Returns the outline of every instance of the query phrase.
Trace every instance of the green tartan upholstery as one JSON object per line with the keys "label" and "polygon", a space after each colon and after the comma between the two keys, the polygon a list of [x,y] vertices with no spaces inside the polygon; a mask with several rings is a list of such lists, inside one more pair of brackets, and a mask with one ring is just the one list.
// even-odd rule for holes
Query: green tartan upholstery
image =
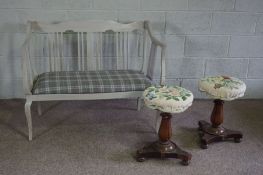
{"label": "green tartan upholstery", "polygon": [[32,91],[33,95],[40,94],[77,94],[100,93],[125,92],[130,91],[142,91],[151,85],[151,81],[142,73],[138,71],[128,70],[110,70],[106,71],[70,71],[54,72],[50,72],[44,73],[39,75],[35,81]]}

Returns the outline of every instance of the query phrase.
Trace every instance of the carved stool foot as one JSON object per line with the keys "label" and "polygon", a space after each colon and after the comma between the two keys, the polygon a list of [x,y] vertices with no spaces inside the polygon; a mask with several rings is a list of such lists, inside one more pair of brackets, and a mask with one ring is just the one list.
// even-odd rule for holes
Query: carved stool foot
{"label": "carved stool foot", "polygon": [[202,120],[203,121],[199,121],[200,134],[201,142],[201,148],[205,149],[209,146],[207,145],[214,142],[224,141],[226,140],[233,139],[237,143],[241,142],[241,140],[243,136],[241,132],[237,131],[230,130],[222,127],[214,128],[211,124],[207,122]]}
{"label": "carved stool foot", "polygon": [[159,141],[157,141],[137,151],[137,154],[136,159],[138,162],[142,162],[146,160],[148,158],[174,158],[181,159],[183,165],[188,165],[190,162],[192,155],[189,153],[179,148],[175,143],[170,140],[172,134],[171,123],[171,119],[172,115],[169,113],[161,113],[162,119],[160,127],[158,134],[159,134]]}
{"label": "carved stool foot", "polygon": [[137,151],[136,159],[138,162],[142,162],[146,160],[148,158],[163,158],[161,159],[168,158],[176,158],[182,160],[182,165],[189,165],[192,155],[189,153],[179,148],[174,142],[170,141],[163,143],[159,141],[157,141]]}

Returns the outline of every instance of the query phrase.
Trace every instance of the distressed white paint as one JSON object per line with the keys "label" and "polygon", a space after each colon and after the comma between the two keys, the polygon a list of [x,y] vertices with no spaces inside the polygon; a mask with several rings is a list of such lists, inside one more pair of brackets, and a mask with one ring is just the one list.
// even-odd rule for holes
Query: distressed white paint
{"label": "distressed white paint", "polygon": [[[49,23],[43,23],[35,21],[28,21],[27,35],[22,48],[23,68],[23,82],[26,98],[25,111],[28,125],[29,135],[29,140],[32,140],[32,123],[30,107],[33,101],[38,101],[38,112],[40,116],[42,112],[39,101],[66,100],[92,100],[105,99],[128,98],[138,98],[137,109],[140,110],[142,92],[133,91],[129,92],[104,93],[86,94],[51,94],[35,95],[31,93],[34,81],[38,75],[42,73],[44,69],[37,69],[43,67],[35,60],[39,59],[38,52],[36,56],[36,50],[47,50],[47,57],[39,57],[48,64],[44,72],[61,71],[75,70],[78,71],[84,71],[97,70],[104,70],[106,65],[107,69],[130,69],[130,62],[133,57],[130,57],[129,53],[129,48],[132,44],[129,39],[129,35],[136,32],[136,35],[142,36],[144,38],[148,36],[151,42],[150,57],[148,60],[145,56],[146,54],[140,55],[140,49],[144,49],[143,53],[145,53],[145,45],[146,39],[141,40],[139,36],[135,42],[134,42],[138,50],[137,52],[138,57],[142,57],[143,60],[140,67],[142,72],[150,78],[152,78],[151,65],[150,63],[156,59],[156,51],[157,47],[161,47],[161,68],[160,83],[165,84],[165,60],[164,58],[166,45],[154,37],[150,29],[148,21],[140,21],[127,24],[124,24],[113,21],[100,21],[94,20],[90,21],[72,21],[53,24]],[[71,50],[73,55],[71,68],[66,67],[65,64],[69,64],[64,56],[65,41],[70,34],[74,39],[69,40],[68,45],[75,48]],[[105,58],[116,62],[117,67],[114,66],[110,67],[106,64],[114,64],[106,62]],[[39,49],[37,38],[41,40],[45,43],[39,45],[43,47]],[[74,68],[74,61],[77,61],[76,68]],[[114,48],[114,51],[108,51],[109,48]],[[116,59],[114,52],[119,56]],[[92,64],[94,59],[96,64]],[[46,34],[46,38],[42,36]],[[74,57],[75,53],[76,51],[76,58]],[[90,38],[94,38],[89,41]]]}

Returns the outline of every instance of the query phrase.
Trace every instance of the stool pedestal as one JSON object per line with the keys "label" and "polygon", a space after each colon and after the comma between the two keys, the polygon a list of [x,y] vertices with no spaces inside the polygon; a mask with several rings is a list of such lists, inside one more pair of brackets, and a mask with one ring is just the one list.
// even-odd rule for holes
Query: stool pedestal
{"label": "stool pedestal", "polygon": [[171,120],[172,115],[169,113],[161,113],[162,119],[158,134],[159,136],[159,140],[137,151],[137,158],[136,156],[137,161],[142,162],[146,160],[146,158],[174,158],[181,159],[183,165],[188,165],[190,162],[192,156],[190,153],[186,152],[181,149],[173,142],[170,139],[172,135]]}
{"label": "stool pedestal", "polygon": [[206,149],[207,149],[209,143],[227,140],[231,138],[234,139],[235,142],[239,143],[241,140],[243,136],[241,132],[237,131],[230,130],[220,126],[223,122],[223,107],[224,101],[222,100],[217,99],[215,100],[214,101],[214,107],[211,116],[211,124],[207,122],[202,120],[198,122],[199,126],[201,142],[201,148]]}

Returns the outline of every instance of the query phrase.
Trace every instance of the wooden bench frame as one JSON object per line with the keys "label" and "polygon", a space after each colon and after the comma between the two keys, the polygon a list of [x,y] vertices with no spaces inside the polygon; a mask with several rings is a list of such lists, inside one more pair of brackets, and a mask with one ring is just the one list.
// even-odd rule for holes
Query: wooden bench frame
{"label": "wooden bench frame", "polygon": [[[127,24],[124,24],[113,21],[99,21],[79,21],[63,22],[54,24],[48,23],[42,23],[34,21],[29,21],[27,29],[26,39],[22,47],[22,55],[23,85],[25,93],[26,100],[25,107],[25,113],[27,121],[29,137],[30,142],[32,139],[32,126],[31,109],[31,105],[33,101],[47,101],[70,100],[89,100],[110,99],[133,98],[137,98],[137,108],[139,111],[141,104],[141,99],[143,91],[118,92],[114,93],[105,93],[83,94],[53,94],[35,95],[31,92],[33,85],[33,81],[37,75],[31,66],[30,57],[30,51],[29,51],[31,35],[33,31],[38,30],[42,30],[46,32],[60,32],[62,33],[66,31],[83,32],[104,32],[108,31],[119,32],[130,32],[136,30],[142,30],[149,36],[151,43],[151,47],[149,57],[153,57],[155,59],[156,55],[157,47],[161,47],[161,71],[160,84],[164,84],[165,78],[165,53],[166,45],[154,37],[150,29],[148,21],[140,21]],[[146,54],[144,50],[143,56],[144,60],[143,62],[142,71],[147,77],[152,78],[150,74],[152,73],[148,66],[149,64],[146,59]],[[38,104],[38,112],[41,116],[41,107],[39,102]],[[145,45],[145,38],[143,43]]]}

